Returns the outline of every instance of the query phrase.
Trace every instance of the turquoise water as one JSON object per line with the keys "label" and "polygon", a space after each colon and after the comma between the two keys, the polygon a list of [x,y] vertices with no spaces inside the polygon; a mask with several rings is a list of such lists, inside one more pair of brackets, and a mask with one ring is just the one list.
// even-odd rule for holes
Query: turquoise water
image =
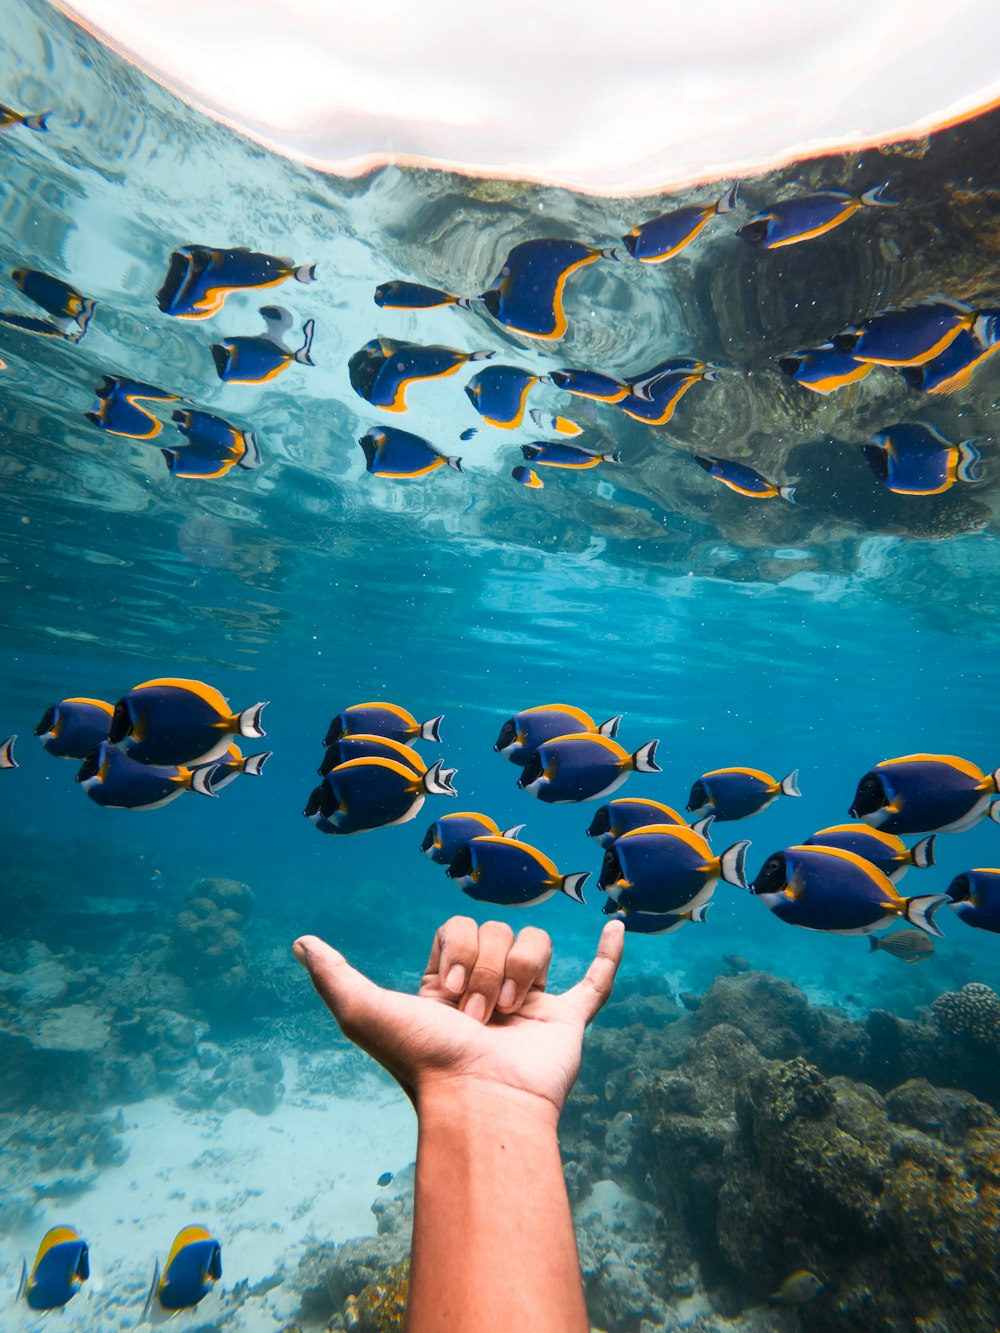
{"label": "turquoise water", "polygon": [[[620,712],[626,749],[658,737],[662,775],[631,777],[626,791],[684,807],[691,784],[705,770],[735,764],[800,775],[802,800],[782,799],[753,821],[716,829],[715,846],[751,837],[750,875],[770,853],[846,816],[858,778],[881,758],[922,751],[962,755],[989,771],[997,764],[998,527],[1000,358],[952,396],[919,395],[889,369],[823,398],[787,381],[775,362],[882,308],[942,293],[981,306],[1000,303],[994,195],[1000,184],[996,112],[907,149],[814,160],[741,185],[742,212],[715,220],[675,261],[649,268],[625,257],[619,239],[634,224],[677,203],[716,197],[719,183],[673,200],[597,200],[546,189],[387,168],[356,182],[321,176],[273,156],[208,122],[38,3],[7,7],[0,58],[0,100],[21,110],[53,110],[46,135],[15,127],[0,134],[0,309],[40,315],[8,278],[18,266],[60,275],[98,302],[86,336],[76,345],[0,326],[0,732],[17,734],[18,770],[2,773],[2,837],[16,872],[6,877],[3,972],[15,975],[32,940],[88,975],[85,1003],[101,1007],[92,968],[143,955],[141,911],[153,910],[154,951],[199,877],[230,877],[252,886],[256,908],[246,938],[251,976],[244,1006],[213,1015],[211,1039],[223,1046],[282,1029],[322,1049],[341,1049],[287,953],[295,934],[318,932],[387,984],[412,983],[436,925],[453,911],[543,925],[555,939],[558,982],[578,972],[600,933],[599,852],[583,835],[594,807],[544,806],[516,788],[517,771],[491,748],[503,721],[520,708],[561,700],[601,718]],[[525,914],[475,905],[417,850],[427,824],[450,805],[432,797],[413,823],[352,838],[321,837],[302,817],[330,718],[349,703],[395,700],[420,719],[444,713],[440,754],[457,769],[458,809],[481,809],[546,851],[562,870],[594,873],[584,908],[559,895]],[[73,780],[77,765],[45,755],[31,732],[49,704],[80,694],[113,702],[138,682],[163,675],[207,680],[241,709],[264,698],[268,770],[204,801],[190,794],[152,813],[97,809]],[[349,386],[347,358],[375,335],[481,350],[538,373],[578,365],[624,376],[680,354],[719,364],[719,384],[695,386],[666,427],[642,426],[613,409],[536,385],[528,404],[579,421],[585,448],[622,452],[623,464],[575,473],[544,469],[544,490],[525,491],[509,477],[534,429],[497,430],[479,419],[461,388],[478,366],[411,388],[405,418],[368,406]],[[702,992],[732,953],[855,1016],[878,1006],[909,1017],[941,991],[974,980],[1000,986],[1000,951],[946,910],[934,959],[911,969],[858,940],[792,930],[739,890],[720,885],[709,922],[664,938],[629,938],[623,978],[649,975],[673,991]],[[566,288],[567,337],[551,344],[516,336],[476,312],[379,310],[375,286],[397,276],[471,295],[487,288],[513,245],[535,235],[570,237],[623,252],[571,275]],[[143,379],[257,434],[264,465],[205,482],[171,477],[159,452],[175,428],[146,443],[98,432],[84,416],[104,374]],[[155,305],[172,250],[187,244],[248,248],[316,264],[316,282],[232,295],[209,321],[169,319]],[[984,482],[917,500],[880,489],[860,450],[873,431],[899,420],[929,423],[953,440],[977,440]],[[890,177],[897,209],[865,209],[834,233],[784,251],[754,252],[733,231],[777,195],[824,186],[868,187]],[[312,358],[259,387],[220,383],[208,347],[222,336],[259,332],[257,306],[273,300],[316,326]],[[375,424],[403,425],[463,459],[463,467],[403,483],[367,475],[357,438]],[[941,892],[959,871],[996,863],[998,829],[990,822],[939,842],[936,868],[910,872],[905,892]],[[696,452],[749,461],[768,477],[797,484],[796,504],[753,501],[719,487],[687,456]],[[5,1269],[40,1236],[44,1209],[5,1228]],[[40,1076],[33,1106],[17,1091],[4,1100],[13,1119],[65,1109]],[[119,938],[93,926],[116,905],[132,923]],[[170,1244],[164,1231],[137,1246],[136,1264]],[[80,1088],[79,1106],[103,1112],[102,1094]],[[243,1275],[234,1239],[226,1274]]]}

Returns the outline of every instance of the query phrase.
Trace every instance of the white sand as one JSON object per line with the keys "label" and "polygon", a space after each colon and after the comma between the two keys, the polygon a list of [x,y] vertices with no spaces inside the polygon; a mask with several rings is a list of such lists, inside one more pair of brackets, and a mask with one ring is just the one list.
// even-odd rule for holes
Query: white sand
{"label": "white sand", "polygon": [[[179,1109],[169,1098],[159,1097],[124,1107],[128,1158],[124,1165],[102,1169],[95,1187],[64,1203],[45,1200],[31,1229],[0,1240],[0,1324],[5,1329],[81,1329],[103,1333],[133,1327],[140,1315],[157,1255],[162,1263],[177,1230],[192,1223],[204,1224],[223,1244],[223,1280],[193,1315],[179,1315],[168,1325],[190,1332],[219,1328],[227,1333],[275,1333],[294,1317],[299,1297],[288,1281],[227,1311],[226,1293],[246,1279],[251,1287],[281,1271],[293,1275],[302,1252],[310,1242],[343,1240],[377,1231],[370,1204],[380,1193],[375,1181],[382,1172],[402,1170],[415,1156],[416,1120],[407,1098],[375,1075],[352,1081],[352,1097],[314,1093],[299,1079],[296,1055],[284,1053],[286,1096],[271,1115],[262,1117],[241,1109],[224,1114]],[[31,1260],[42,1234],[58,1222],[74,1224],[91,1245],[91,1280],[60,1314],[43,1318],[11,1313],[22,1256]]]}

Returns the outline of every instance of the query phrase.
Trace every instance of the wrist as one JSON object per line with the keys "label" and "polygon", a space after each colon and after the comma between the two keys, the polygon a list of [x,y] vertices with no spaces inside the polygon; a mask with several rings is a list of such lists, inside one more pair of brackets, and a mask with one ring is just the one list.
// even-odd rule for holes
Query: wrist
{"label": "wrist", "polygon": [[464,1126],[473,1127],[479,1136],[488,1131],[501,1137],[555,1135],[560,1111],[548,1097],[483,1077],[466,1074],[436,1074],[422,1078],[415,1091],[415,1103],[422,1134],[439,1127],[449,1133],[460,1131]]}

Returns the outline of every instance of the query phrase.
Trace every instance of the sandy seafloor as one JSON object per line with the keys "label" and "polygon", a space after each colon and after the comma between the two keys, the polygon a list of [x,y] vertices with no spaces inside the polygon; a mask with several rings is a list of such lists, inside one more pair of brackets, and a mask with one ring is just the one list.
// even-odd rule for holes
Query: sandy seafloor
{"label": "sandy seafloor", "polygon": [[[194,1312],[174,1316],[169,1325],[192,1332],[273,1333],[294,1319],[302,1295],[288,1279],[309,1244],[375,1234],[372,1200],[383,1193],[375,1184],[382,1173],[406,1168],[416,1153],[416,1119],[409,1102],[386,1077],[373,1073],[351,1081],[350,1096],[314,1091],[300,1069],[296,1051],[283,1051],[285,1096],[269,1116],[238,1108],[222,1114],[179,1108],[170,1096],[157,1096],[123,1107],[123,1138],[129,1156],[121,1165],[102,1168],[92,1188],[68,1202],[44,1202],[30,1228],[0,1239],[0,1329],[9,1330],[76,1328],[110,1333],[134,1327],[139,1322],[157,1255],[162,1265],[177,1230],[196,1222],[207,1226],[222,1243],[223,1279]],[[70,1221],[90,1243],[91,1279],[62,1312],[36,1316],[14,1302],[22,1257],[31,1261],[40,1238],[49,1227]]]}

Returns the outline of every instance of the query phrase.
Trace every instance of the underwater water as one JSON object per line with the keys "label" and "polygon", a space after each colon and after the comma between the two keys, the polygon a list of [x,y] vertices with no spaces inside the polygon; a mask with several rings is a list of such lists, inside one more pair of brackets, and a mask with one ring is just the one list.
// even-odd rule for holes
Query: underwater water
{"label": "underwater water", "polygon": [[[979,313],[1000,307],[1000,112],[892,148],[808,161],[740,184],[738,201],[663,265],[634,260],[621,239],[644,220],[691,203],[715,203],[730,181],[667,197],[602,200],[553,189],[390,168],[347,182],[283,161],[207,120],[39,2],[7,6],[0,55],[0,102],[25,113],[52,112],[44,132],[16,123],[0,132],[0,312],[51,321],[11,277],[19,268],[58,276],[97,304],[79,339],[0,320],[0,737],[16,734],[16,767],[0,772],[5,870],[0,939],[0,1294],[13,1328],[39,1323],[15,1298],[20,1268],[50,1226],[72,1223],[91,1243],[91,1278],[62,1318],[79,1329],[131,1328],[178,1228],[198,1223],[223,1243],[223,1276],[188,1326],[208,1331],[391,1327],[392,1313],[348,1302],[405,1256],[407,1184],[416,1131],[406,1099],[339,1036],[289,953],[297,934],[319,933],[384,985],[415,986],[435,927],[453,912],[543,926],[556,943],[551,985],[573,982],[602,929],[601,849],[584,835],[598,803],[549,805],[517,788],[518,770],[493,750],[502,723],[519,710],[559,700],[620,723],[626,751],[657,738],[660,773],[630,775],[625,792],[683,808],[698,775],[732,765],[797,776],[802,795],[711,833],[715,853],[746,837],[751,880],[769,855],[847,818],[859,779],[882,759],[919,753],[962,756],[990,774],[1000,760],[995,656],[1000,636],[1000,360],[987,356],[953,393],[925,393],[888,365],[828,394],[811,392],[778,365],[882,310],[945,297]],[[790,927],[749,893],[721,882],[707,921],[664,936],[629,935],[617,995],[593,1029],[563,1138],[592,1318],[607,1333],[702,1328],[878,1328],[989,1329],[1000,1317],[992,1280],[973,1281],[961,1256],[996,1239],[1000,1205],[1000,1005],[978,994],[986,1027],[951,1019],[936,999],[972,983],[1000,990],[1000,942],[941,907],[933,955],[912,965],[857,938]],[[266,769],[204,799],[191,792],[157,810],[101,809],[32,733],[50,705],[80,696],[114,703],[140,682],[162,677],[207,681],[239,711],[265,699]],[[481,352],[540,377],[571,366],[622,379],[682,356],[715,366],[659,425],[539,381],[527,405],[580,425],[579,447],[622,458],[583,469],[532,464],[543,487],[516,484],[524,444],[568,440],[534,424],[491,426],[462,390],[482,363],[409,385],[404,415],[367,401],[351,382],[350,360],[375,337]],[[323,836],[303,817],[332,716],[368,699],[394,701],[420,721],[442,714],[441,743],[418,747],[456,770],[457,805],[431,795],[413,821],[351,837]],[[559,893],[525,912],[473,901],[419,850],[427,824],[451,808],[485,811],[571,872],[590,870],[584,906]],[[565,336],[545,340],[511,330],[481,302],[415,310],[376,305],[375,288],[397,278],[473,299],[492,287],[514,245],[551,236],[605,250],[565,279]],[[174,251],[237,246],[315,266],[315,279],[233,292],[207,320],[174,317],[158,305]],[[877,477],[862,447],[895,423],[922,425],[982,456],[969,481],[942,472],[940,494],[898,494]],[[782,1072],[824,1093],[801,1117],[866,1148],[842,1170],[866,1195],[828,1184],[821,1150],[775,1119],[789,1156],[774,1164],[747,1149]],[[833,231],[768,251],[735,234],[777,200],[828,188],[867,192],[885,180],[896,207],[864,206]],[[160,449],[184,448],[173,412],[207,412],[256,437],[262,463],[196,479],[172,474]],[[310,357],[255,385],[221,380],[209,345],[260,334],[264,307],[288,308],[292,350],[315,321]],[[909,870],[903,894],[943,893],[958,874],[996,864],[1000,830],[992,820],[937,840],[935,866]],[[404,480],[368,474],[358,438],[383,427],[406,429],[463,463]],[[146,440],[104,429],[87,417],[107,376],[158,387]],[[756,498],[721,486],[692,456],[740,462],[796,495]],[[768,1308],[767,1295],[800,1268],[819,1273],[826,1290],[804,1304]],[[366,1257],[336,1247],[377,1230]],[[927,1268],[928,1229],[949,1257]],[[735,1204],[768,1198],[767,1216]]]}

